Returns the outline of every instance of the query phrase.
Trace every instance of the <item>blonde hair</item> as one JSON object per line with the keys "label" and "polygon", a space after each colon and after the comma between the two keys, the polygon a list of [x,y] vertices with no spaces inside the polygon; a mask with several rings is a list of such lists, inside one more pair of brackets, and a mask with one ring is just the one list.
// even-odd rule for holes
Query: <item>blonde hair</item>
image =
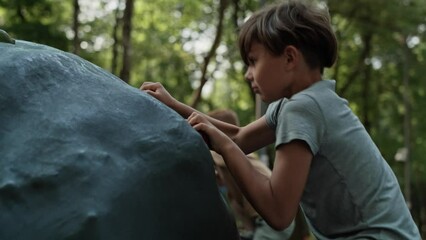
{"label": "blonde hair", "polygon": [[226,109],[217,109],[219,110],[214,110],[208,113],[208,115],[214,118],[222,121],[228,123],[238,126],[239,126],[239,119],[237,115],[234,111]]}

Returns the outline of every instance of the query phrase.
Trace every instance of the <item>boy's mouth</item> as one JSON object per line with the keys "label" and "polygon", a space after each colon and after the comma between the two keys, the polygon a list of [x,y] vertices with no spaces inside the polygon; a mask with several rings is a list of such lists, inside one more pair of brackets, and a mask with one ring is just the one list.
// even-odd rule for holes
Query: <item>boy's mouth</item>
{"label": "boy's mouth", "polygon": [[260,94],[259,88],[254,86],[251,86],[252,89],[254,93],[258,94],[259,92]]}

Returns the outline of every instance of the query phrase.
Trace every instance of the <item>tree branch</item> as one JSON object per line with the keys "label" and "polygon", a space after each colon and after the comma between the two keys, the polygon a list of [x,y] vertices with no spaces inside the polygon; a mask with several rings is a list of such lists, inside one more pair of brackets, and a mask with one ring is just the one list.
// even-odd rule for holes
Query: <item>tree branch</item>
{"label": "tree branch", "polygon": [[202,90],[207,81],[207,72],[208,66],[211,60],[215,55],[216,54],[216,50],[220,44],[223,31],[223,23],[225,15],[225,11],[228,5],[228,0],[220,0],[219,9],[219,19],[218,23],[216,27],[216,35],[212,45],[207,55],[205,56],[203,64],[201,70],[202,74],[200,78],[200,85],[195,91],[193,95],[191,104],[190,105],[191,107],[196,108],[201,99],[201,96]]}

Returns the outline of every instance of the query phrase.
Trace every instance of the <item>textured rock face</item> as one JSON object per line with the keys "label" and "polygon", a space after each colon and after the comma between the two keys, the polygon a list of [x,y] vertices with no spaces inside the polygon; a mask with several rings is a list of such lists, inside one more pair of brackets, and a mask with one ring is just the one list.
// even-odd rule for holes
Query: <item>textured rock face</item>
{"label": "textured rock face", "polygon": [[229,214],[217,190],[211,156],[201,137],[181,117],[150,96],[124,83],[119,79],[96,66],[76,56],[43,45],[18,40],[13,44],[0,42],[0,239],[140,239],[145,240],[168,239],[237,239],[237,232],[232,218]]}

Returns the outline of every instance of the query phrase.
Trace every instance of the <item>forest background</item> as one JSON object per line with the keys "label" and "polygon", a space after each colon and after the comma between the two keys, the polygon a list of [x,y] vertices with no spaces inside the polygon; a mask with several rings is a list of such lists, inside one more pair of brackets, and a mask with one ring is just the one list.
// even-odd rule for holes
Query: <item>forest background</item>
{"label": "forest background", "polygon": [[[177,99],[205,112],[220,108],[229,108],[237,112],[243,125],[260,116],[264,108],[243,78],[245,67],[240,58],[236,42],[238,27],[252,12],[273,1],[263,0],[68,0],[0,0],[0,28],[8,32],[13,38],[44,44],[74,53],[116,75],[132,86],[138,87],[145,81],[160,81]],[[425,125],[426,109],[426,2],[422,0],[310,0],[322,7],[328,6],[339,43],[338,61],[333,68],[326,70],[324,78],[337,79],[337,93],[350,101],[350,106],[358,116],[395,172],[413,216],[423,236],[426,236],[426,129]],[[266,149],[267,163],[272,166],[272,151]]]}

